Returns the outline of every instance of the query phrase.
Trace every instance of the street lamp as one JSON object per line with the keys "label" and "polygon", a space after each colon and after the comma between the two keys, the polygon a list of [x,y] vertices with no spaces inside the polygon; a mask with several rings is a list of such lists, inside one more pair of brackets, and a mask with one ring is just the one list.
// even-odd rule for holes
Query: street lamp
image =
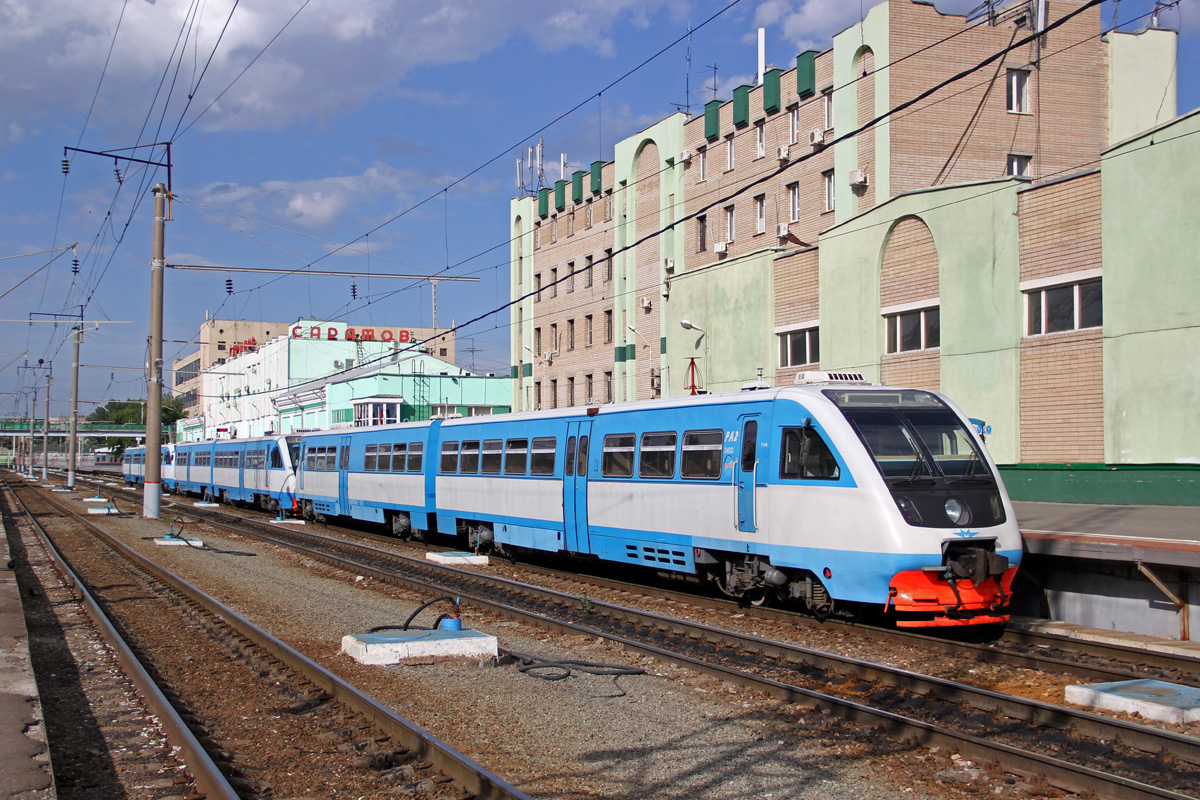
{"label": "street lamp", "polygon": [[685,319],[680,321],[681,327],[685,330],[694,330],[700,333],[706,333],[704,330]]}
{"label": "street lamp", "polygon": [[[691,395],[698,395],[696,357],[689,357],[689,364],[687,372],[688,376],[688,383],[684,388],[689,389]],[[707,345],[706,332],[698,326],[685,319],[680,319],[681,328],[687,331],[695,331],[705,338],[705,348],[707,354]],[[695,344],[699,345],[699,338]]]}

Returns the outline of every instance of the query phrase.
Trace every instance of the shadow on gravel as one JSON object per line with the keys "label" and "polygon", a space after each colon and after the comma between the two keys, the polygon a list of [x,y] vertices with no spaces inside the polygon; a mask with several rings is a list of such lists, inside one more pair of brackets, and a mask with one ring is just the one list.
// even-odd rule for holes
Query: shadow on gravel
{"label": "shadow on gravel", "polygon": [[[862,770],[879,763],[878,752],[873,753],[876,733],[812,711],[804,713],[807,721],[756,711],[712,718],[705,724],[664,744],[651,747],[632,746],[597,750],[581,758],[597,765],[593,772],[572,777],[583,782],[594,776],[610,784],[615,779],[625,783],[628,789],[609,798],[631,800],[653,797],[663,800],[705,798],[709,800],[738,800],[749,797],[801,798],[826,797],[835,785],[841,793],[857,784],[865,787],[875,782]],[[892,745],[889,752],[908,747]],[[564,777],[547,775],[552,781]]]}
{"label": "shadow on gravel", "polygon": [[6,504],[3,515],[18,582],[21,588],[32,663],[37,682],[59,800],[124,797],[124,789],[116,776],[115,766],[108,755],[107,745],[82,687],[80,673],[66,640],[67,633],[60,623],[43,585],[29,564],[26,548]]}

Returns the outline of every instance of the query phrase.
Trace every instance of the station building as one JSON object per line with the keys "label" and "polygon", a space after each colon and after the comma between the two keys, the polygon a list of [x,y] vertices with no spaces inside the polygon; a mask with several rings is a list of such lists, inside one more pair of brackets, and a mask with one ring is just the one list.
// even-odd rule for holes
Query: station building
{"label": "station building", "polygon": [[1175,116],[1177,32],[1155,27],[1103,35],[1099,8],[1070,0],[1048,4],[1017,2],[977,19],[943,14],[927,2],[888,0],[834,39],[830,51],[800,53],[792,69],[765,68],[759,85],[737,87],[731,101],[711,101],[696,118],[678,112],[616,145],[613,162],[598,162],[511,204],[512,345],[515,409],[617,402],[697,391],[728,391],[754,380],[785,386],[804,370],[861,372],[867,380],[942,390],[977,420],[1015,498],[1200,505],[1200,360],[1193,356],[1200,323],[1200,281],[1192,268],[1200,234],[1196,216],[1200,115]]}
{"label": "station building", "polygon": [[301,320],[290,324],[254,323],[240,327],[215,322],[213,331],[279,330],[279,334],[263,341],[244,340],[213,351],[214,362],[196,376],[195,403],[188,416],[176,422],[177,442],[216,438],[243,438],[299,430],[335,428],[428,419],[434,416],[494,414],[509,411],[509,376],[476,375],[453,364],[453,334],[398,327],[359,326],[343,321]]}

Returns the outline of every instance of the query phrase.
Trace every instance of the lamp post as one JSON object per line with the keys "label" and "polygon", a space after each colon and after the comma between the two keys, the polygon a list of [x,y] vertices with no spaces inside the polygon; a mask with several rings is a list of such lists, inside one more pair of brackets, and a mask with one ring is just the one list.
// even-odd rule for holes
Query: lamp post
{"label": "lamp post", "polygon": [[[698,394],[696,381],[697,373],[695,361],[696,356],[689,357],[688,378],[688,384],[684,387],[689,389],[692,396]],[[685,319],[680,320],[681,329],[698,332],[702,338],[707,335],[705,330]]]}

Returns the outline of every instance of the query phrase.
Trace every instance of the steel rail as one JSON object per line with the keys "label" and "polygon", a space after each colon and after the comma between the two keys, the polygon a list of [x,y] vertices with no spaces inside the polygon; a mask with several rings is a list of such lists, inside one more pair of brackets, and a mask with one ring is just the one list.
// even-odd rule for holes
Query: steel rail
{"label": "steel rail", "polygon": [[109,546],[142,569],[200,606],[301,674],[334,698],[370,720],[410,750],[474,794],[477,800],[533,800],[528,795],[339,677],[177,575],[139,554],[92,522],[51,497],[45,497],[48,502],[87,527]]}
{"label": "steel rail", "polygon": [[198,790],[205,794],[209,800],[239,800],[239,796],[172,705],[167,699],[141,662],[51,540],[47,532],[5,477],[2,482],[28,520],[66,585],[76,594],[100,634],[113,649],[124,671],[161,724],[169,740],[178,747]]}
{"label": "steel rail", "polygon": [[[1076,792],[1090,791],[1115,800],[1195,800],[1190,796],[1045,755],[986,740],[976,736],[820,692],[705,661],[591,626],[581,625],[465,591],[462,585],[437,584],[303,545],[264,532],[206,520],[214,524],[277,543],[324,562],[385,581],[402,583],[424,591],[452,591],[465,601],[515,619],[573,635],[600,636],[626,648],[709,675],[793,701],[800,698],[852,720],[877,725],[925,743],[955,747],[971,757],[1000,764],[1013,773],[1038,776],[1057,787]],[[593,611],[606,611],[616,618],[723,645],[755,650],[779,659],[813,664],[899,687],[916,688],[948,702],[971,701],[976,707],[1009,715],[1032,724],[1077,731],[1157,754],[1168,753],[1191,763],[1200,763],[1200,740],[1068,708],[1010,696],[946,680],[748,636],[589,599]],[[347,543],[319,534],[289,528],[288,532],[368,554],[404,562],[427,573],[441,573],[475,585],[493,584],[539,596],[550,602],[579,608],[583,598],[449,566],[436,565],[360,543]]]}

